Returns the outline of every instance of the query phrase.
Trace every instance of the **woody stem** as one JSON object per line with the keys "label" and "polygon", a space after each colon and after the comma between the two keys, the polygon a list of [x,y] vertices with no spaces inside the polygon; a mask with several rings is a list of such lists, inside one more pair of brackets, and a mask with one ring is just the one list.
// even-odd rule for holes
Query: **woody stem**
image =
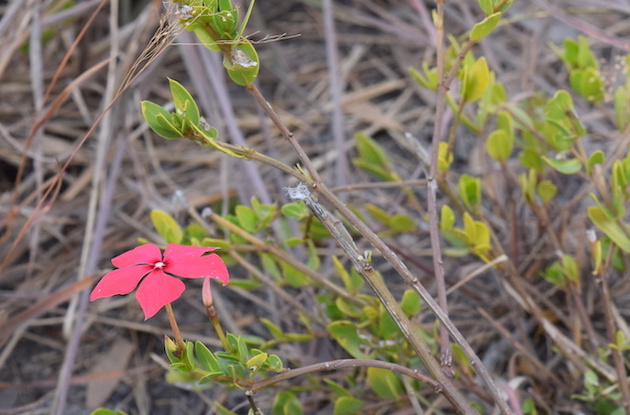
{"label": "woody stem", "polygon": [[185,350],[185,346],[176,320],[174,314],[172,307],[169,302],[165,307],[168,317],[169,323],[173,332],[174,337],[180,353],[181,353]]}

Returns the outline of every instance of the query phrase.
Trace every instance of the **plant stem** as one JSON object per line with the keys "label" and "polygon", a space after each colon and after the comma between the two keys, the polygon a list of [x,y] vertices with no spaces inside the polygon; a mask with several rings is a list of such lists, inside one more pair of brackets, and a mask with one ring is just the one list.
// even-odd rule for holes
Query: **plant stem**
{"label": "plant stem", "polygon": [[[431,159],[427,190],[427,207],[429,215],[429,227],[435,280],[439,307],[448,316],[448,307],[446,294],[444,270],[440,243],[438,223],[437,202],[438,153],[439,145],[443,134],[442,127],[448,89],[444,73],[444,48],[443,44],[444,32],[443,22],[444,12],[444,0],[439,0],[435,3],[437,7],[437,16],[435,20],[436,30],[436,39],[438,88],[436,102],[435,119],[431,150]],[[444,324],[440,324],[439,331],[441,358],[441,363],[448,375],[452,376],[452,353],[448,333]]]}
{"label": "plant stem", "polygon": [[259,250],[269,252],[281,260],[289,264],[316,282],[330,290],[341,297],[354,304],[360,306],[365,306],[364,302],[355,296],[349,294],[347,291],[333,283],[318,273],[309,268],[286,252],[257,238],[236,225],[213,212],[207,216],[212,220],[219,225],[242,237],[256,246]]}
{"label": "plant stem", "polygon": [[[612,300],[608,285],[608,273],[610,262],[610,258],[612,258],[612,253],[609,253],[607,264],[604,274],[596,276],[596,282],[601,291],[603,299],[607,334],[610,344],[619,346],[616,339],[616,329],[615,325]],[[620,402],[624,409],[627,414],[630,407],[630,388],[628,382],[628,375],[625,366],[623,351],[616,347],[612,347],[608,346],[612,355],[615,371],[617,375],[619,385],[623,398]],[[610,248],[610,252],[614,250]]]}
{"label": "plant stem", "polygon": [[227,340],[225,334],[219,321],[217,312],[214,306],[212,305],[206,308],[207,315],[212,324],[219,339],[222,345],[226,351],[233,351]]}
{"label": "plant stem", "polygon": [[170,325],[179,351],[180,355],[185,351],[185,347],[183,339],[176,320],[174,315],[173,308],[169,302],[165,307]]}
{"label": "plant stem", "polygon": [[441,385],[445,396],[461,414],[472,414],[477,413],[468,403],[464,397],[453,384],[451,378],[446,375],[434,357],[428,344],[419,334],[403,311],[401,307],[381,278],[373,269],[370,262],[358,250],[351,236],[340,221],[313,199],[305,184],[300,184],[297,188],[288,190],[289,196],[293,199],[303,200],[307,206],[326,228],[331,236],[346,253],[356,269],[374,291],[413,349],[423,362],[431,374]]}
{"label": "plant stem", "polygon": [[293,134],[284,124],[268,101],[264,97],[256,86],[252,84],[249,84],[248,89],[252,94],[255,100],[270,118],[279,130],[282,135],[291,145],[310,176],[315,182],[321,182],[321,179],[318,173],[307,154],[295,138]]}
{"label": "plant stem", "polygon": [[343,359],[319,363],[312,365],[290,370],[254,383],[250,388],[251,394],[283,381],[301,376],[318,372],[333,371],[347,368],[364,367],[370,367],[386,369],[418,380],[431,386],[438,392],[442,385],[418,371],[393,363],[375,360],[361,359]]}

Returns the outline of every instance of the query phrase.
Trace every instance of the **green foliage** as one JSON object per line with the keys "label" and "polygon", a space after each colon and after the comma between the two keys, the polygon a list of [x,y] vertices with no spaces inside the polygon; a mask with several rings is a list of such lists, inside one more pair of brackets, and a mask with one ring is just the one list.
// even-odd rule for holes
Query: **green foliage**
{"label": "green foliage", "polygon": [[264,377],[283,371],[283,364],[278,356],[266,353],[255,347],[256,344],[250,346],[244,337],[228,334],[227,339],[228,347],[226,351],[211,352],[202,342],[185,342],[185,348],[182,353],[176,354],[177,349],[172,341],[167,341],[165,350],[172,370],[166,375],[169,382],[182,382],[188,384],[191,388],[200,389],[207,388],[206,384],[217,382],[230,386],[240,388],[248,387],[257,375]]}
{"label": "green foliage", "polygon": [[416,229],[416,222],[410,217],[403,214],[388,214],[387,212],[373,204],[368,204],[364,206],[368,212],[378,221],[390,228],[382,235],[391,235],[410,232]]}
{"label": "green foliage", "polygon": [[113,411],[108,409],[102,408],[98,408],[96,409],[89,414],[92,415],[127,415],[127,413],[119,410],[117,411]]}
{"label": "green foliage", "polygon": [[260,67],[259,63],[260,61],[257,53],[250,41],[246,39],[242,39],[239,44],[231,49],[231,54],[224,57],[223,64],[228,73],[229,77],[237,84],[243,86],[248,86],[255,80],[258,74]]}
{"label": "green foliage", "polygon": [[[616,87],[613,94],[613,100],[615,116],[615,123],[619,131],[624,131],[630,123],[630,77],[627,77],[626,82],[621,85]],[[622,64],[623,68],[627,71],[630,66],[628,57]]]}
{"label": "green foliage", "polygon": [[414,68],[409,68],[408,70],[413,79],[421,86],[432,91],[437,90],[438,84],[437,69],[430,69],[427,62],[423,62],[422,65],[423,70],[423,74],[418,71]]}
{"label": "green foliage", "polygon": [[488,86],[490,78],[490,74],[486,59],[482,57],[469,66],[464,66],[463,71],[463,76],[460,93],[461,93],[461,98],[463,103],[472,102],[479,100],[482,97]]}
{"label": "green foliage", "polygon": [[584,99],[590,103],[600,103],[604,98],[604,94],[605,84],[599,70],[599,65],[595,56],[591,50],[587,40],[584,36],[580,36],[577,41],[570,39],[566,39],[564,43],[564,52],[553,45],[551,46],[561,58],[569,71],[570,77],[570,84],[574,91],[580,94]]}
{"label": "green foliage", "polygon": [[589,219],[603,232],[621,249],[626,253],[630,253],[630,235],[627,230],[628,226],[619,221],[611,214],[609,210],[599,206],[592,206],[587,209]]}
{"label": "green foliage", "polygon": [[374,367],[369,367],[367,370],[367,379],[370,387],[381,399],[391,399],[396,400],[400,398],[400,396],[404,394],[404,388],[402,383],[396,374],[388,370]]}
{"label": "green foliage", "polygon": [[328,331],[341,347],[353,357],[359,359],[368,359],[372,358],[361,350],[368,345],[368,342],[359,332],[356,325],[350,321],[335,321],[327,326]]}
{"label": "green foliage", "polygon": [[468,209],[476,214],[480,213],[481,203],[481,179],[464,174],[460,178],[458,184],[458,195],[460,199]]}
{"label": "green foliage", "polygon": [[300,401],[295,394],[289,391],[284,390],[277,393],[275,399],[273,403],[272,411],[272,415],[299,415],[303,414],[303,409]]}
{"label": "green foliage", "polygon": [[243,86],[251,85],[256,78],[260,68],[260,60],[256,51],[250,41],[242,36],[253,8],[254,1],[250,2],[249,8],[239,27],[239,9],[229,0],[207,1],[201,2],[190,0],[180,0],[183,5],[190,6],[191,10],[180,15],[180,23],[186,30],[193,31],[203,45],[211,51],[222,52],[224,56],[223,64],[230,78],[237,84]]}
{"label": "green foliage", "polygon": [[359,153],[359,157],[352,159],[353,163],[358,167],[373,174],[383,181],[396,181],[401,179],[392,168],[391,164],[386,153],[381,146],[376,143],[372,138],[362,133],[357,133],[355,136],[356,147]]}
{"label": "green foliage", "polygon": [[364,281],[353,268],[351,272],[347,272],[340,261],[336,256],[332,257],[333,264],[336,270],[337,274],[342,281],[347,291],[352,295],[356,295],[360,291],[364,284]]}
{"label": "green foliage", "polygon": [[478,23],[474,25],[470,33],[469,37],[471,41],[476,42],[480,40],[484,37],[490,34],[495,28],[501,19],[502,13],[498,12],[488,16]]}
{"label": "green foliage", "polygon": [[513,151],[515,135],[514,134],[514,127],[513,119],[510,113],[506,111],[500,111],[497,117],[497,129],[489,134],[486,143],[486,149],[490,157],[498,161],[504,162],[509,158]]}
{"label": "green foliage", "polygon": [[158,210],[151,210],[150,217],[153,225],[156,230],[162,237],[167,244],[173,243],[178,244],[182,242],[183,236],[183,231],[174,218],[166,212]]}
{"label": "green foliage", "polygon": [[[468,32],[468,38],[449,35],[450,44],[443,61],[446,76],[452,70],[461,82],[444,96],[455,115],[452,136],[439,144],[437,166],[441,192],[440,231],[449,245],[444,253],[454,256],[473,255],[488,263],[504,251],[505,228],[519,228],[512,223],[502,222],[508,212],[484,216],[490,209],[501,209],[513,204],[520,215],[553,214],[566,196],[565,179],[592,181],[596,194],[591,195],[595,206],[581,207],[600,234],[589,239],[592,270],[580,270],[581,253],[565,252],[535,270],[541,284],[564,290],[577,287],[591,274],[600,275],[609,258],[613,270],[624,271],[630,251],[630,226],[625,215],[630,192],[630,154],[624,158],[583,145],[589,137],[588,125],[575,109],[574,98],[579,94],[578,108],[591,104],[604,105],[603,94],[606,86],[596,59],[585,38],[564,41],[564,51],[556,50],[568,69],[571,92],[560,90],[549,96],[536,92],[525,98],[511,97],[483,57],[476,56],[471,46],[494,31],[512,0],[477,0],[485,17]],[[418,363],[394,320],[377,297],[365,294],[364,279],[327,248],[331,237],[302,201],[281,206],[265,205],[253,198],[250,206],[239,204],[230,206],[230,213],[222,217],[233,227],[218,226],[217,234],[209,235],[206,228],[193,224],[182,229],[169,214],[154,210],[150,218],[164,241],[223,247],[227,257],[233,252],[248,257],[240,263],[247,272],[232,284],[244,290],[254,290],[272,281],[274,288],[288,292],[312,291],[311,303],[296,314],[295,325],[285,331],[282,324],[259,318],[269,333],[268,339],[228,334],[226,351],[211,351],[199,342],[189,343],[179,356],[167,341],[166,352],[173,370],[168,379],[200,388],[215,383],[246,389],[256,380],[283,371],[283,362],[270,352],[282,343],[311,341],[317,337],[328,336],[354,359],[378,359],[415,367]],[[232,80],[240,85],[251,86],[261,65],[254,46],[242,36],[245,22],[239,26],[239,13],[230,0],[198,2],[180,2],[194,5],[189,18],[181,20],[186,29],[194,31],[208,49],[223,52],[224,66]],[[175,110],[171,112],[148,100],[142,103],[142,112],[151,129],[166,139],[190,138],[199,143],[236,156],[217,142],[218,131],[205,125],[192,95],[179,83],[169,80]],[[355,370],[339,383],[323,379],[333,396],[334,414],[352,414],[364,411],[367,393],[382,399],[400,400],[406,393],[399,376],[386,369]],[[405,236],[425,232],[425,219],[403,206],[391,209],[370,203],[349,208],[379,223],[380,236],[406,244]],[[475,177],[456,171],[462,163],[453,166],[453,145],[462,126],[485,140],[486,158],[504,182],[497,189],[486,187],[494,180],[486,180],[489,169]],[[386,148],[364,133],[356,133],[354,165],[382,182],[402,181]],[[612,404],[618,397],[603,388],[610,386],[594,372],[584,373],[584,394],[575,397],[589,403],[595,413],[613,413],[619,409]],[[630,124],[630,81],[614,89],[614,123],[621,131]],[[298,397],[299,388],[289,388],[276,394],[272,414],[298,414],[304,411]],[[409,68],[410,77],[421,87],[436,92],[439,80],[436,68],[423,61],[420,70]],[[407,318],[417,316],[423,305],[416,292],[407,289],[399,302]],[[453,347],[457,376],[475,377],[475,370],[460,347]],[[620,330],[609,348],[628,351],[627,341]],[[414,323],[414,328],[434,346],[437,333],[427,332]],[[524,400],[523,413],[538,413],[532,401]],[[310,271],[326,273],[326,281],[316,281]],[[540,228],[557,226],[538,216]],[[300,235],[291,234],[289,225],[297,222]],[[320,270],[327,259],[332,262],[331,272]],[[501,200],[509,198],[511,203],[500,206]],[[415,203],[413,191],[406,194]]]}
{"label": "green foliage", "polygon": [[553,262],[544,272],[544,278],[555,285],[564,286],[568,283],[579,284],[579,269],[577,263],[573,257],[569,255],[563,255],[561,260]]}
{"label": "green foliage", "polygon": [[[183,130],[186,132],[194,126],[198,125],[200,120],[200,115],[198,107],[192,96],[181,84],[174,80],[169,79],[170,90],[173,98],[176,114],[180,116],[182,120]],[[187,126],[189,122],[190,126]]]}
{"label": "green foliage", "polygon": [[208,125],[206,121],[200,116],[198,107],[191,94],[180,84],[173,80],[169,79],[170,88],[175,106],[175,111],[171,112],[160,106],[150,101],[142,101],[141,106],[143,116],[149,127],[157,134],[166,139],[172,140],[182,138],[188,138],[203,146],[210,147],[236,158],[243,158],[244,156],[239,155],[217,143],[218,133],[217,129]]}
{"label": "green foliage", "polygon": [[362,409],[364,405],[363,401],[347,396],[343,396],[335,400],[333,415],[357,415],[363,413]]}
{"label": "green foliage", "polygon": [[463,218],[464,224],[464,228],[457,228],[453,227],[454,221],[454,215],[452,209],[445,205],[442,209],[442,216],[441,229],[445,238],[455,245],[456,249],[448,249],[444,251],[451,256],[462,256],[470,253],[475,255],[487,262],[489,259],[488,255],[492,249],[490,239],[490,228],[483,222],[474,220],[469,213],[465,212]]}
{"label": "green foliage", "polygon": [[512,152],[513,146],[513,139],[505,131],[501,130],[494,130],[488,137],[486,143],[486,149],[490,157],[498,161],[504,162],[508,159]]}
{"label": "green foliage", "polygon": [[452,152],[448,149],[448,144],[444,142],[440,142],[438,149],[438,171],[447,171],[452,163],[454,158]]}
{"label": "green foliage", "polygon": [[512,4],[514,0],[478,0],[478,4],[481,9],[486,15],[490,15],[496,12],[505,12]]}

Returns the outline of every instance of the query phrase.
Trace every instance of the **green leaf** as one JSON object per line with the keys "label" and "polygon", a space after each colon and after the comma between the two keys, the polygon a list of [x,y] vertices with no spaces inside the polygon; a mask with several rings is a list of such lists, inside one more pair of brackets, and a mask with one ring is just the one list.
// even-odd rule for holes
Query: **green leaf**
{"label": "green leaf", "polygon": [[545,116],[547,120],[564,121],[567,117],[568,112],[574,112],[574,109],[572,99],[570,95],[567,91],[561,90],[556,92],[552,98],[550,99],[545,107]]}
{"label": "green leaf", "polygon": [[240,44],[232,49],[230,58],[224,56],[223,64],[232,80],[237,84],[243,86],[249,86],[256,78],[260,68],[260,60],[255,49],[249,40],[245,39],[241,39]]}
{"label": "green leaf", "polygon": [[567,91],[561,90],[556,92],[552,98],[550,99],[545,107],[545,119],[547,122],[551,122],[554,127],[567,138],[573,138],[582,137],[586,131],[575,111],[572,99],[570,95]]}
{"label": "green leaf", "polygon": [[566,277],[562,269],[562,265],[557,261],[552,264],[552,265],[545,269],[543,276],[546,280],[555,285],[560,286],[564,286],[566,283]]}
{"label": "green leaf", "polygon": [[234,288],[240,288],[246,290],[253,290],[258,289],[264,286],[264,283],[254,280],[248,279],[230,278],[230,286]]}
{"label": "green leaf", "polygon": [[343,320],[341,321],[336,321],[328,325],[327,329],[331,335],[340,345],[345,350],[353,357],[359,359],[369,359],[370,357],[362,352],[361,348],[368,345],[368,343],[366,339],[359,335],[356,325],[352,322]]}
{"label": "green leaf", "polygon": [[531,204],[536,202],[536,196],[535,192],[537,180],[536,170],[530,169],[528,173],[522,173],[519,177],[519,183],[521,187],[521,191],[526,203]]}
{"label": "green leaf", "polygon": [[400,396],[404,394],[404,388],[400,380],[395,373],[389,370],[380,368],[370,367],[367,370],[367,378],[370,388],[382,399],[391,399],[396,400],[400,398]]}
{"label": "green leaf", "polygon": [[359,318],[362,314],[362,309],[342,297],[336,297],[335,303],[337,307],[345,316],[353,318]]}
{"label": "green leaf", "polygon": [[360,156],[352,161],[358,166],[376,175],[381,179],[390,181],[394,179],[395,175],[393,174],[390,162],[385,151],[370,137],[363,133],[358,133],[354,136],[357,149]]}
{"label": "green leaf", "polygon": [[218,360],[214,354],[202,343],[198,340],[195,344],[195,355],[199,361],[207,371],[214,373],[221,372]]}
{"label": "green leaf", "polygon": [[400,232],[408,232],[416,230],[416,224],[414,220],[410,217],[406,215],[402,214],[395,214],[390,217],[389,225],[393,231]]}
{"label": "green leaf", "polygon": [[480,221],[475,221],[466,211],[463,218],[464,220],[464,231],[468,244],[471,248],[472,252],[481,257],[484,258],[484,254],[491,249],[490,240],[490,231],[487,225]]}
{"label": "green leaf", "polygon": [[364,405],[362,401],[351,397],[344,396],[339,398],[335,400],[334,406],[333,415],[354,415],[363,414],[362,409]]}
{"label": "green leaf", "polygon": [[384,210],[373,204],[369,203],[365,205],[365,208],[376,220],[385,225],[389,225],[391,216]]}
{"label": "green leaf", "polygon": [[310,211],[309,211],[307,206],[301,201],[297,202],[294,202],[286,204],[281,207],[281,211],[285,217],[301,220],[306,218],[310,215]]}
{"label": "green leaf", "polygon": [[411,318],[417,314],[420,310],[422,305],[422,301],[418,294],[414,290],[408,289],[404,291],[402,299],[400,303],[401,308],[407,317]]}
{"label": "green leaf", "polygon": [[180,244],[183,238],[183,232],[181,228],[172,216],[171,216],[166,212],[158,210],[151,210],[150,217],[153,225],[156,230],[162,237],[167,244],[173,243]]}
{"label": "green leaf", "polygon": [[630,86],[623,86],[617,88],[614,93],[614,99],[615,121],[616,126],[619,131],[623,131],[630,123]]}
{"label": "green leaf", "polygon": [[336,397],[351,397],[353,396],[352,392],[351,392],[338,383],[330,379],[325,378],[321,380],[323,380]]}
{"label": "green leaf", "polygon": [[597,69],[599,68],[599,65],[597,59],[594,54],[591,50],[586,37],[582,35],[578,37],[578,46],[577,63],[578,67],[584,68],[589,67]]}
{"label": "green leaf", "polygon": [[268,353],[261,353],[254,356],[247,361],[245,365],[251,370],[256,370],[261,368],[262,366],[266,361],[268,357]]}
{"label": "green leaf", "polygon": [[332,256],[332,261],[338,275],[343,282],[345,287],[349,293],[353,295],[358,293],[364,285],[364,280],[355,272],[348,273],[339,259],[335,256]]}
{"label": "green leaf", "polygon": [[247,206],[243,205],[238,205],[235,209],[235,213],[240,225],[243,229],[249,233],[253,233],[256,232],[258,220],[253,210]]}
{"label": "green leaf", "polygon": [[438,170],[443,171],[447,171],[454,159],[453,153],[449,150],[448,143],[444,142],[440,142],[438,145]]}
{"label": "green leaf", "polygon": [[227,408],[217,401],[213,401],[213,404],[216,411],[217,415],[237,415],[237,413],[229,410]]}
{"label": "green leaf", "polygon": [[469,67],[464,67],[464,77],[461,88],[461,95],[463,103],[473,102],[481,98],[487,88],[490,76],[489,69],[485,57],[482,57]]}
{"label": "green leaf", "polygon": [[463,173],[458,182],[458,194],[461,201],[465,204],[467,208],[476,213],[479,212],[481,205],[481,179],[464,174]]}
{"label": "green leaf", "polygon": [[575,283],[579,281],[580,273],[577,263],[573,257],[565,254],[561,259],[562,269],[564,274],[568,280]]}
{"label": "green leaf", "polygon": [[585,99],[588,103],[595,104],[600,102],[604,99],[605,93],[605,84],[598,69],[587,67],[589,68],[576,69],[572,70],[569,78],[571,87]]}
{"label": "green leaf", "polygon": [[199,125],[200,115],[198,107],[192,96],[181,84],[174,80],[169,78],[170,89],[174,102],[177,113],[182,115],[184,119],[189,121],[193,125]]}
{"label": "green leaf", "polygon": [[503,130],[513,141],[514,137],[514,123],[512,115],[506,111],[501,111],[497,116],[497,130]]}
{"label": "green leaf", "polygon": [[478,4],[480,8],[485,14],[485,15],[489,15],[493,13],[494,9],[493,2],[492,0],[478,0]]}
{"label": "green leaf", "polygon": [[230,242],[222,239],[208,238],[203,238],[201,241],[201,246],[208,247],[215,247],[221,249],[221,250],[226,252],[231,250],[232,248]]}
{"label": "green leaf", "polygon": [[280,261],[280,265],[282,270],[282,274],[285,281],[294,288],[298,288],[303,287],[309,284],[310,280],[307,276],[297,269],[288,263],[284,261]]}
{"label": "green leaf", "polygon": [[561,173],[568,175],[578,173],[582,168],[582,164],[580,160],[575,158],[565,160],[551,159],[545,156],[540,157],[550,166]]}
{"label": "green leaf", "polygon": [[103,408],[98,408],[96,409],[89,414],[92,415],[127,415],[127,413],[119,410],[115,411],[109,409]]}
{"label": "green leaf", "polygon": [[285,335],[281,328],[268,319],[260,317],[260,321],[266,328],[270,333],[272,337],[273,338],[277,340],[281,340],[285,338]]}
{"label": "green leaf", "polygon": [[490,34],[494,30],[498,23],[503,13],[498,12],[484,18],[482,21],[474,25],[470,33],[469,37],[472,42],[477,42],[484,37]]}
{"label": "green leaf", "polygon": [[546,204],[551,201],[557,192],[557,188],[551,181],[547,180],[542,180],[537,186],[537,192],[543,204]]}
{"label": "green leaf", "polygon": [[504,162],[508,159],[512,152],[513,148],[513,139],[509,136],[507,132],[503,130],[494,130],[488,137],[486,143],[486,149],[490,157],[498,161]]}
{"label": "green leaf", "polygon": [[166,139],[179,139],[183,137],[182,132],[172,123],[173,115],[168,111],[162,107],[150,101],[144,100],[141,104],[141,108],[144,119],[153,131],[160,136]]}
{"label": "green leaf", "polygon": [[283,363],[281,359],[276,355],[270,355],[267,361],[268,368],[267,370],[276,372],[280,372],[283,371]]}
{"label": "green leaf", "polygon": [[447,205],[443,205],[441,211],[440,225],[440,229],[444,232],[449,231],[453,228],[456,219],[453,210]]}
{"label": "green leaf", "polygon": [[272,411],[272,415],[302,415],[303,411],[302,406],[299,400],[294,393],[287,391],[281,391],[276,394],[273,404]]}
{"label": "green leaf", "polygon": [[598,164],[603,164],[605,161],[605,155],[603,151],[599,150],[597,150],[590,155],[587,164],[587,168],[590,174],[590,171],[591,173],[593,167]]}
{"label": "green leaf", "polygon": [[594,206],[590,206],[587,211],[590,220],[602,231],[622,250],[627,253],[630,253],[630,237],[626,231],[621,226],[618,222],[612,219],[604,212],[602,208]]}
{"label": "green leaf", "polygon": [[380,306],[379,309],[378,332],[379,338],[387,340],[395,337],[399,338],[402,337],[400,330],[395,321],[389,313],[384,306]]}
{"label": "green leaf", "polygon": [[425,88],[433,91],[437,90],[438,82],[437,69],[430,69],[428,64],[425,60],[422,64],[424,75],[420,73],[420,72],[413,68],[409,68],[408,70],[413,79],[421,86]]}
{"label": "green leaf", "polygon": [[259,253],[262,263],[264,270],[277,280],[282,280],[282,274],[276,262],[270,254]]}
{"label": "green leaf", "polygon": [[537,149],[526,148],[519,156],[519,160],[523,166],[523,167],[537,171],[542,171],[545,166],[545,164],[540,155]]}

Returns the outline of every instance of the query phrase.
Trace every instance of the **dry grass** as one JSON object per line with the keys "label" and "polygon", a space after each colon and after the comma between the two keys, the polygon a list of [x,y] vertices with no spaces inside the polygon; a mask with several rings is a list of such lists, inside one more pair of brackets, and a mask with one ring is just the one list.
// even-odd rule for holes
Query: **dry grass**
{"label": "dry grass", "polygon": [[[118,2],[119,20],[111,19],[112,0],[89,21],[99,2],[88,0],[63,11],[41,7],[39,2],[14,0],[0,7],[0,290],[0,339],[4,344],[0,356],[0,413],[86,414],[91,405],[117,406],[138,414],[205,414],[210,400],[221,400],[232,408],[244,398],[218,387],[199,395],[167,385],[153,353],[160,358],[162,337],[170,331],[163,315],[142,324],[141,310],[130,296],[88,305],[85,287],[109,268],[109,258],[135,245],[138,237],[159,240],[148,220],[149,209],[169,210],[184,225],[191,221],[184,205],[200,209],[236,198],[246,202],[254,195],[267,202],[282,202],[288,179],[265,167],[200,150],[194,143],[162,141],[148,131],[140,113],[139,100],[167,101],[167,76],[182,82],[197,97],[202,111],[228,141],[252,147],[292,164],[297,158],[255,106],[247,93],[224,79],[220,62],[189,35],[159,31],[161,2]],[[334,3],[336,45],[342,92],[331,96],[323,13],[319,1],[261,1],[251,26],[254,39],[281,33],[300,37],[259,45],[263,65],[259,85],[308,152],[326,182],[334,186],[367,183],[373,178],[340,161],[353,154],[351,134],[365,130],[387,148],[401,177],[407,180],[421,179],[413,142],[404,133],[411,132],[428,149],[434,112],[434,95],[414,86],[406,70],[436,55],[429,6],[421,1],[352,0]],[[538,277],[558,248],[576,253],[581,264],[588,265],[584,233],[589,225],[581,207],[585,198],[569,203],[575,195],[588,190],[582,182],[564,182],[561,200],[550,213],[552,238],[523,206],[513,203],[519,191],[503,186],[482,156],[483,141],[462,130],[456,149],[456,171],[480,175],[493,198],[487,212],[520,272],[524,288],[552,327],[542,327],[540,316],[527,313],[492,273],[482,273],[449,296],[451,316],[495,376],[505,382],[524,380],[523,390],[551,413],[575,413],[582,408],[570,395],[581,391],[581,369],[597,364],[597,347],[607,344],[599,290],[584,273],[583,292],[570,299]],[[518,1],[509,14],[512,21],[477,47],[513,96],[567,88],[567,73],[546,44],[581,34],[590,35],[597,55],[610,62],[629,47],[630,9],[618,1],[561,0],[552,9],[541,1]],[[266,335],[256,319],[261,315],[292,328],[294,311],[264,290],[250,294],[230,288],[221,292],[217,306],[229,332]],[[426,232],[386,240],[428,287],[432,287],[430,248]],[[394,213],[412,213],[401,190],[357,186],[340,194],[356,207],[372,202]],[[176,305],[186,335],[216,345],[195,292],[190,289]],[[613,137],[602,111],[579,104],[593,134],[589,146],[625,150],[628,137]],[[340,356],[330,340],[315,345],[285,345],[280,354],[297,366]],[[453,1],[446,5],[446,31],[457,36],[469,29],[480,15],[475,1]],[[611,279],[612,302],[617,305],[617,322],[630,338],[627,325],[628,278]],[[451,286],[481,265],[470,258],[446,260],[447,286]],[[302,403],[315,413],[322,396],[311,395]],[[151,40],[148,65],[133,66]],[[589,327],[572,305],[582,302]],[[260,393],[258,404],[266,407],[273,394]],[[302,292],[297,299],[309,303],[312,293]],[[416,193],[424,202],[425,188],[415,187]],[[610,366],[601,366],[601,372],[616,376]]]}

